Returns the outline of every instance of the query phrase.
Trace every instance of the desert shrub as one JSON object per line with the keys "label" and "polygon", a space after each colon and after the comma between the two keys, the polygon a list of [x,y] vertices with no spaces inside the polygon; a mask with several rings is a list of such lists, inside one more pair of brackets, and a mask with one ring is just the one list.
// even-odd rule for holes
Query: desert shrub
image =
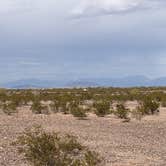
{"label": "desert shrub", "polygon": [[158,112],[159,107],[159,103],[150,99],[146,99],[140,103],[139,109],[142,113],[144,115],[151,115],[149,114],[153,115],[156,111]]}
{"label": "desert shrub", "polygon": [[17,109],[17,105],[13,102],[9,102],[11,103],[5,103],[2,105],[2,109],[4,113],[8,115],[12,115],[13,113],[17,113],[18,112]]}
{"label": "desert shrub", "polygon": [[94,152],[90,151],[85,147],[80,144],[75,137],[69,135],[65,135],[63,136],[57,133],[50,133],[46,132],[40,128],[35,128],[35,129],[28,131],[24,132],[22,136],[18,137],[17,141],[12,144],[16,146],[17,146],[18,150],[19,153],[23,154],[25,158],[31,165],[38,166],[95,166],[99,164],[101,162],[98,156],[99,155]]}
{"label": "desert shrub", "polygon": [[98,101],[100,102],[96,102],[94,103],[95,113],[97,116],[102,117],[110,113],[110,102],[104,101]]}
{"label": "desert shrub", "polygon": [[132,113],[132,118],[136,119],[137,120],[141,121],[141,120],[143,117],[142,111],[140,107],[138,107],[130,113]]}
{"label": "desert shrub", "polygon": [[93,166],[97,165],[101,162],[97,153],[95,152],[93,152],[88,150],[85,154],[85,160],[84,164],[81,165],[84,166]]}
{"label": "desert shrub", "polygon": [[57,101],[55,101],[49,105],[50,109],[53,113],[58,113],[59,111],[59,105]]}
{"label": "desert shrub", "polygon": [[83,118],[87,117],[85,110],[84,111],[81,107],[80,109],[77,105],[77,107],[72,107],[71,111],[70,111],[73,116],[78,118],[81,119],[85,119]]}
{"label": "desert shrub", "polygon": [[83,118],[87,117],[86,112],[83,108],[79,107],[79,105],[80,101],[73,101],[69,104],[70,112],[74,117],[76,117],[80,119],[85,119]]}
{"label": "desert shrub", "polygon": [[41,114],[42,113],[42,109],[43,109],[41,104],[40,101],[34,101],[31,107],[32,112],[36,114]]}
{"label": "desert shrub", "polygon": [[129,110],[125,108],[126,107],[122,104],[117,104],[115,114],[116,116],[122,119],[128,119],[128,114]]}
{"label": "desert shrub", "polygon": [[34,101],[31,107],[32,112],[35,114],[47,114],[45,115],[49,114],[49,111],[47,106],[42,106],[40,102],[41,101],[35,100],[37,101]]}
{"label": "desert shrub", "polygon": [[23,105],[21,95],[17,95],[15,94],[11,96],[10,99],[14,105],[16,105],[18,107]]}
{"label": "desert shrub", "polygon": [[67,102],[62,100],[63,101],[59,101],[58,106],[59,104],[58,110],[63,113],[65,114],[69,114],[69,110],[67,106]]}

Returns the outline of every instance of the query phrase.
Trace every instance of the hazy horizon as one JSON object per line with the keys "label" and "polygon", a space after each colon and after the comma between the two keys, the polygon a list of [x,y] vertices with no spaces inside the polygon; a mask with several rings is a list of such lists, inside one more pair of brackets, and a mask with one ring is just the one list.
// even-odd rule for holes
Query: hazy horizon
{"label": "hazy horizon", "polygon": [[0,0],[0,51],[0,67],[1,83],[24,79],[32,79],[30,78],[45,80],[65,79],[70,77],[75,79],[97,77],[97,78],[108,77],[112,78],[117,77],[133,76],[138,75],[143,75],[150,78],[166,77],[166,26],[165,22],[166,12],[166,2],[163,0],[95,0],[91,1],[87,0],[73,0],[69,1],[63,0],[50,0],[46,1],[42,0]]}

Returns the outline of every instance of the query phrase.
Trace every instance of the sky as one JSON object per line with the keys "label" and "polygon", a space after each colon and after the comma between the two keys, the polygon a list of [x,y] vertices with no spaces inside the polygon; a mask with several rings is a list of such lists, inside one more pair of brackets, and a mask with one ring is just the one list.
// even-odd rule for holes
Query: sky
{"label": "sky", "polygon": [[50,79],[54,80],[59,79],[75,79],[97,77],[99,78],[104,77],[108,78],[113,77],[123,77],[133,75],[144,75],[153,78],[166,76],[166,0],[69,0],[4,0],[0,0],[0,78],[0,83],[23,79]]}

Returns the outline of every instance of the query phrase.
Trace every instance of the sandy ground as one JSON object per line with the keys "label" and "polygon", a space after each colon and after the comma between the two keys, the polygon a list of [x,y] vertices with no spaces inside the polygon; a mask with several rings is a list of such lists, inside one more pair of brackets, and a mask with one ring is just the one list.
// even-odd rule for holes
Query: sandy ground
{"label": "sandy ground", "polygon": [[94,115],[89,115],[87,120],[78,120],[70,115],[54,114],[48,115],[34,115],[28,110],[28,106],[23,109],[19,110],[19,113],[11,116],[4,115],[0,114],[0,166],[27,166],[28,164],[17,153],[16,149],[11,144],[17,137],[25,128],[30,128],[35,125],[40,125],[47,130],[52,131],[58,132],[67,133],[77,136],[80,142],[85,145],[98,152],[105,160],[105,166],[166,166],[166,109],[161,108],[161,112],[159,116],[153,116],[145,117],[141,122],[133,120],[129,123],[124,123],[120,120],[110,116],[102,118],[99,118]]}

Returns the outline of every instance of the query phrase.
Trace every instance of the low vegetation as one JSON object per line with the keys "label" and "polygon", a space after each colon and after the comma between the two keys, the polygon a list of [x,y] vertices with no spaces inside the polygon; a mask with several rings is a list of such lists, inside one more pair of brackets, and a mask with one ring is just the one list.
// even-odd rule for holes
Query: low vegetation
{"label": "low vegetation", "polygon": [[12,144],[18,147],[18,151],[21,155],[22,154],[29,163],[34,166],[96,166],[100,164],[101,160],[96,152],[91,151],[87,148],[81,145],[74,136],[68,135],[61,135],[57,133],[49,133],[38,127],[36,127],[32,130],[31,130],[24,132],[22,136],[18,137],[17,141]]}
{"label": "low vegetation", "polygon": [[2,105],[2,109],[5,114],[10,115],[11,115],[18,112],[17,109],[17,105],[13,102],[8,102],[10,103],[5,103]]}
{"label": "low vegetation", "polygon": [[117,104],[116,108],[115,115],[118,115],[116,116],[122,119],[128,119],[128,116],[129,110],[125,108],[126,107],[122,104]]}
{"label": "low vegetation", "polygon": [[41,101],[34,101],[31,107],[32,112],[35,114],[49,114],[49,111],[47,106],[42,106],[40,102]]}
{"label": "low vegetation", "polygon": [[[76,134],[85,144],[91,144],[94,148],[99,150],[101,154],[107,158],[104,162],[110,162],[110,157],[116,151],[122,136],[124,135],[124,141],[121,147],[125,147],[128,151],[129,147],[133,147],[132,151],[134,155],[129,157],[135,157],[135,141],[138,140],[138,145],[142,140],[141,144],[147,148],[147,143],[151,139],[151,144],[148,144],[149,148],[154,142],[154,137],[148,135],[150,127],[154,132],[161,137],[155,136],[156,139],[160,138],[164,138],[164,132],[158,132],[158,130],[163,128],[163,118],[161,121],[161,125],[157,126],[160,119],[160,117],[154,116],[158,114],[160,109],[163,116],[164,114],[164,109],[159,107],[166,107],[166,87],[152,88],[154,87],[144,88],[89,88],[85,89],[81,88],[69,89],[39,89],[17,90],[4,89],[0,91],[0,114],[2,121],[2,139],[4,143],[1,148],[2,152],[6,155],[10,150],[11,146],[6,144],[14,138],[18,139],[12,144],[15,146],[13,149],[14,156],[11,160],[10,152],[8,156],[7,154],[6,161],[10,158],[10,163],[13,162],[19,163],[18,159],[25,159],[24,164],[35,166],[104,166],[103,161],[97,153],[84,146],[78,141],[76,137],[62,133],[49,132],[37,127],[26,131],[21,134],[20,133],[24,128],[32,126],[37,123],[50,130],[69,131]],[[101,152],[99,147],[102,139],[105,141],[103,148],[108,147],[104,153]],[[146,116],[150,116],[142,123],[138,124],[133,121],[133,119],[140,120]],[[133,122],[127,125],[119,124],[122,122],[130,122],[130,120]],[[20,157],[16,158],[16,147],[20,155]],[[22,117],[23,111],[28,111],[27,115]],[[6,140],[6,130],[9,133]],[[147,120],[153,121],[156,118],[157,120],[152,123]],[[110,147],[110,138],[114,137],[111,141],[112,142]],[[65,118],[69,120],[68,122],[64,122]],[[11,132],[14,128],[13,125],[15,125],[15,130]],[[126,154],[124,154],[124,159],[126,159]],[[115,162],[118,158],[113,158]],[[22,113],[17,115],[18,111]],[[95,133],[99,130],[99,134]],[[107,154],[109,148],[110,153]],[[131,142],[134,145],[130,146]],[[145,153],[151,150],[150,148]],[[83,127],[85,128],[81,131],[80,131]],[[102,123],[102,129],[100,127]],[[148,137],[148,139],[143,139]]]}
{"label": "low vegetation", "polygon": [[[99,117],[103,117],[110,114],[115,114],[119,118],[124,119],[128,119],[131,113],[136,119],[140,119],[146,115],[151,115],[159,113],[159,107],[160,105],[164,107],[166,106],[166,88],[156,88],[150,87],[152,88],[87,88],[86,90],[81,88],[69,89],[43,89],[13,90],[8,90],[4,89],[0,91],[0,101],[1,109],[4,113],[8,115],[12,115],[13,113],[17,113],[18,107],[26,106],[30,106],[30,108],[34,114],[45,114],[47,115],[51,113],[56,113],[71,114],[75,117],[82,119],[86,118],[88,112],[95,113]],[[123,104],[118,104],[115,109],[112,104],[115,103],[124,103],[127,101],[136,101],[140,103],[135,110],[127,110]],[[44,102],[45,104],[41,103]]]}
{"label": "low vegetation", "polygon": [[85,110],[84,110],[81,108],[77,106],[78,107],[73,107],[71,110],[71,114],[75,117],[79,118],[80,119],[85,119],[87,116]]}
{"label": "low vegetation", "polygon": [[101,100],[101,101],[96,102],[94,103],[95,113],[97,116],[102,117],[106,115],[110,114],[110,102]]}
{"label": "low vegetation", "polygon": [[140,103],[140,106],[138,106],[138,110],[140,110],[140,112],[144,115],[154,115],[154,114],[159,112],[159,108],[160,104],[158,102],[151,99],[147,99],[149,98],[146,99]]}

